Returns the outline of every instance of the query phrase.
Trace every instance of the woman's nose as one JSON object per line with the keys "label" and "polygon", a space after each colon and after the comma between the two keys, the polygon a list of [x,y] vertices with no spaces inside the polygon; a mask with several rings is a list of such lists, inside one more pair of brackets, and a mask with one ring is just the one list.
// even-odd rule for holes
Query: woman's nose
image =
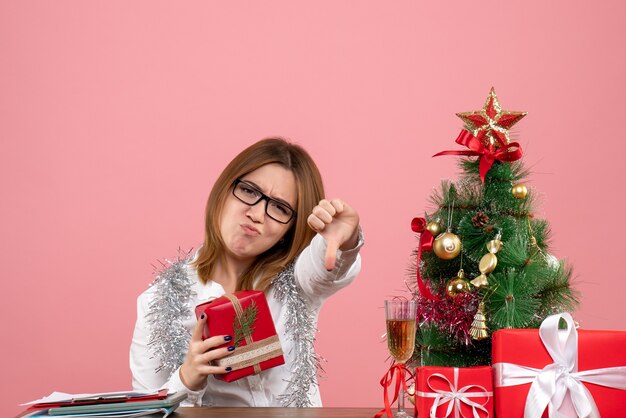
{"label": "woman's nose", "polygon": [[265,208],[267,204],[265,200],[261,200],[253,205],[248,207],[246,214],[253,222],[263,223],[265,216]]}

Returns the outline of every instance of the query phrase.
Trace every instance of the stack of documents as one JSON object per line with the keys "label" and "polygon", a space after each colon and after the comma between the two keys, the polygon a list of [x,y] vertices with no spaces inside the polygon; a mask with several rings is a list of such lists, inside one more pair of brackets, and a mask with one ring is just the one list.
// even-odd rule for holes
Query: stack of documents
{"label": "stack of documents", "polygon": [[95,418],[123,418],[156,416],[165,418],[172,413],[187,396],[183,393],[174,393],[168,394],[167,389],[158,391],[140,392],[135,391],[129,392],[114,392],[91,394],[71,394],[55,392],[48,396],[38,400],[22,404],[22,406],[27,406],[27,410],[22,413],[20,417]]}

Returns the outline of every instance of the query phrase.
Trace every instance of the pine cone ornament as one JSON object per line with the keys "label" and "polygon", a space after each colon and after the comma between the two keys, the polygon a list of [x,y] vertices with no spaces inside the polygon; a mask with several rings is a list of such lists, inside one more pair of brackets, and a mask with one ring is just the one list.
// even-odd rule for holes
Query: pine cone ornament
{"label": "pine cone ornament", "polygon": [[472,224],[477,228],[482,228],[486,226],[487,225],[489,221],[489,217],[483,212],[479,212],[473,217],[472,218]]}

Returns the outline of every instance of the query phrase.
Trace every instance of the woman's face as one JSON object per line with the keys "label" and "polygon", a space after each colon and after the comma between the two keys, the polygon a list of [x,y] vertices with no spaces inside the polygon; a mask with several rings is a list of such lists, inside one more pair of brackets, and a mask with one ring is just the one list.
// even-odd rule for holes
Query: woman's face
{"label": "woman's face", "polygon": [[[268,216],[266,212],[267,200],[263,199],[251,206],[243,202],[233,195],[231,188],[223,207],[220,222],[220,232],[229,256],[243,262],[251,262],[259,255],[275,245],[285,234],[295,220],[295,217],[287,224],[280,223]],[[271,163],[261,167],[240,178],[243,181],[270,198],[285,204],[292,208],[296,208],[297,202],[297,192],[295,176],[291,171],[278,164]]]}

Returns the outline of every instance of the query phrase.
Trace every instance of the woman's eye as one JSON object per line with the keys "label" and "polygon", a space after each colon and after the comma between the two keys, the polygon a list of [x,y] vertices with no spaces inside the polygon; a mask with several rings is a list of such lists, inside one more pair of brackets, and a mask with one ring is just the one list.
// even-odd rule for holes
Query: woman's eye
{"label": "woman's eye", "polygon": [[282,214],[286,215],[289,213],[289,209],[286,207],[280,204],[272,202],[275,210],[279,211]]}
{"label": "woman's eye", "polygon": [[244,185],[240,185],[240,189],[243,193],[251,195],[256,195],[257,193],[255,189],[248,187]]}

